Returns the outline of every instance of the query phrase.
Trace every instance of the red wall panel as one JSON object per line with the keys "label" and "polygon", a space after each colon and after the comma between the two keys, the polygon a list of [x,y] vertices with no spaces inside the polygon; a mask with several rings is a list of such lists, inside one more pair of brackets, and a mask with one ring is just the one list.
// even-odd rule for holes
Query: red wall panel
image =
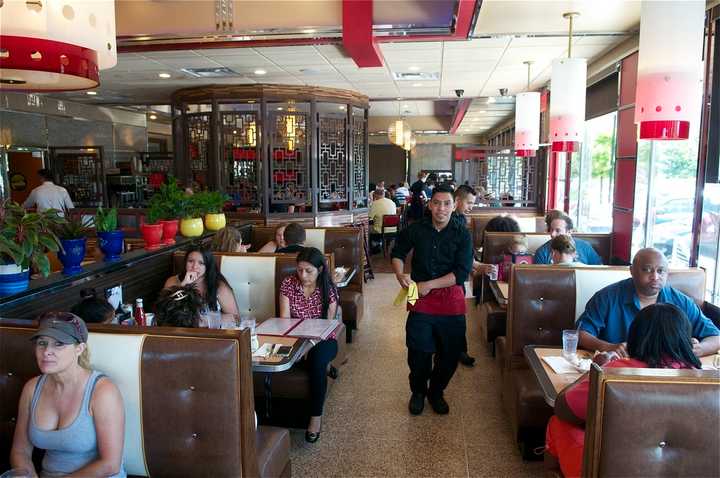
{"label": "red wall panel", "polygon": [[629,108],[618,112],[617,128],[616,157],[619,158],[636,157],[637,151],[637,127],[634,122],[634,108]]}
{"label": "red wall panel", "polygon": [[621,72],[620,81],[621,79],[619,105],[620,107],[635,103],[636,82],[637,78],[638,54],[637,52],[622,60],[621,65]]}
{"label": "red wall panel", "polygon": [[630,262],[630,255],[632,238],[633,220],[633,212],[624,210],[614,209],[613,214],[613,227],[612,256],[626,262]]}
{"label": "red wall panel", "polygon": [[614,206],[615,207],[630,209],[634,208],[634,190],[636,174],[636,159],[617,159],[615,167]]}

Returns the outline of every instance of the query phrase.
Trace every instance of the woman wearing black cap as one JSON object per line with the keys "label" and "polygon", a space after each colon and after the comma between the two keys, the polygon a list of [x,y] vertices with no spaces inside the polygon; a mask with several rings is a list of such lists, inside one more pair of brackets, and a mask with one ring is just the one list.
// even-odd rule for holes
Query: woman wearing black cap
{"label": "woman wearing black cap", "polygon": [[42,464],[42,475],[61,476],[72,474],[79,476],[108,476],[122,478],[126,476],[123,464],[124,412],[122,397],[117,387],[100,372],[91,370],[87,345],[88,332],[84,321],[72,313],[50,312],[39,317],[39,329],[33,336],[36,360],[42,375],[28,381],[22,391],[10,460],[14,470],[22,470],[29,477],[38,476],[32,461],[33,448],[46,449]]}

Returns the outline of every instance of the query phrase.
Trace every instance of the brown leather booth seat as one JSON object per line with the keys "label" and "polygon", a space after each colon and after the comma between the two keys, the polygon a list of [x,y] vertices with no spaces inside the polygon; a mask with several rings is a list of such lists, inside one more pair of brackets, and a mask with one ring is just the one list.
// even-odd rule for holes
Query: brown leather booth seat
{"label": "brown leather booth seat", "polygon": [[[486,232],[484,237],[482,258],[484,263],[496,263],[501,261],[509,240],[518,233]],[[591,244],[591,245],[601,258],[604,264],[609,264],[611,258],[612,244],[612,234],[590,234],[576,233],[573,237],[585,240]],[[530,233],[521,233],[527,238],[528,244],[528,252],[533,255],[537,249],[551,239],[550,235],[544,232]]]}
{"label": "brown leather booth seat", "polygon": [[[340,304],[343,309],[343,320],[347,328],[347,341],[352,343],[352,334],[362,319],[364,312],[363,290],[364,286],[363,273],[363,260],[364,254],[362,232],[360,228],[348,227],[324,227],[322,228],[306,228],[307,239],[305,244],[317,248],[325,253],[334,255],[335,265],[351,269],[355,268],[356,272],[348,286],[340,290]],[[250,234],[252,251],[257,251],[265,244],[274,238],[276,227],[264,226],[252,226]]]}
{"label": "brown leather booth seat", "polygon": [[[612,283],[630,277],[629,269],[625,267],[599,266],[571,267],[544,265],[519,265],[514,267],[510,285],[510,299],[508,309],[507,335],[505,340],[496,339],[500,365],[502,369],[502,396],[517,438],[522,443],[543,437],[545,426],[553,411],[545,402],[536,379],[529,371],[522,350],[527,345],[559,346],[562,342],[562,329],[575,328],[575,322],[584,310],[587,302],[595,292]],[[668,284],[678,289],[701,304],[703,300],[705,273],[702,269],[670,270],[668,277]]]}
{"label": "brown leather booth seat", "polygon": [[720,460],[717,453],[720,448],[720,372],[709,370],[626,369],[603,369],[594,367],[590,374],[590,391],[583,466],[583,476],[595,478],[608,476],[697,477],[720,477]]}
{"label": "brown leather booth seat", "polygon": [[[120,390],[125,408],[124,463],[129,476],[235,476],[288,477],[291,473],[289,433],[284,429],[256,427],[251,379],[251,360],[248,331],[239,331],[91,325],[88,343],[91,353],[92,367],[110,377]],[[38,374],[33,348],[29,340],[35,329],[31,322],[0,321],[0,431],[0,468],[9,455],[20,393],[25,382]]]}
{"label": "brown leather booth seat", "polygon": [[470,222],[471,234],[473,238],[473,243],[475,248],[480,248],[483,244],[483,240],[486,224],[493,218],[499,215],[511,215],[517,220],[522,232],[532,233],[533,232],[541,232],[545,231],[544,216],[537,216],[535,211],[520,213],[514,212],[509,214],[500,211],[491,213],[492,209],[485,213],[486,208],[483,208],[481,213],[473,212],[468,215]]}

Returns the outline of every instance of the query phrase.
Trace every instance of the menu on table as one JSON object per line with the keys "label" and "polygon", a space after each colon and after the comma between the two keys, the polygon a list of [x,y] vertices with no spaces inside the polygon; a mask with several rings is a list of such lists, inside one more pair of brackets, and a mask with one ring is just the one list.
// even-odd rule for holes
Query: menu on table
{"label": "menu on table", "polygon": [[336,320],[314,319],[301,319],[271,318],[261,323],[256,329],[256,333],[262,335],[271,335],[313,339],[320,340],[325,340],[340,326],[341,322]]}

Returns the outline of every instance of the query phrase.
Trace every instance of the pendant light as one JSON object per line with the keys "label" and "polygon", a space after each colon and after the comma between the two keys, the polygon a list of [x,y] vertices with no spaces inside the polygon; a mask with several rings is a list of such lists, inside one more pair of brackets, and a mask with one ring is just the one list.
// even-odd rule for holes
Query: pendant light
{"label": "pendant light", "polygon": [[584,135],[587,73],[587,66],[586,59],[572,58],[572,44],[573,18],[580,14],[576,12],[563,13],[563,17],[569,20],[568,58],[553,60],[551,80],[550,115],[550,138],[553,152],[573,152],[578,151]]}
{"label": "pendant light", "polygon": [[528,74],[527,81],[527,91],[516,95],[515,114],[515,155],[521,157],[532,157],[536,155],[539,144],[540,110],[540,93],[530,91],[530,77],[531,61],[522,62],[527,65]]}
{"label": "pendant light", "polygon": [[412,130],[409,124],[404,119],[400,113],[400,103],[398,100],[398,115],[400,118],[391,123],[388,128],[388,138],[391,143],[401,147],[403,147],[406,140],[406,135],[412,135]]}
{"label": "pendant light", "polygon": [[46,0],[0,0],[0,89],[7,90],[42,91],[57,91],[86,89],[99,86],[99,70],[113,67],[117,62],[115,26],[115,0],[66,0],[61,2]]}
{"label": "pendant light", "polygon": [[643,1],[641,7],[640,42],[635,107],[635,122],[639,124],[639,139],[663,140],[683,140],[689,137],[690,121],[699,119],[701,61],[704,29],[705,1],[687,0],[683,1]]}

